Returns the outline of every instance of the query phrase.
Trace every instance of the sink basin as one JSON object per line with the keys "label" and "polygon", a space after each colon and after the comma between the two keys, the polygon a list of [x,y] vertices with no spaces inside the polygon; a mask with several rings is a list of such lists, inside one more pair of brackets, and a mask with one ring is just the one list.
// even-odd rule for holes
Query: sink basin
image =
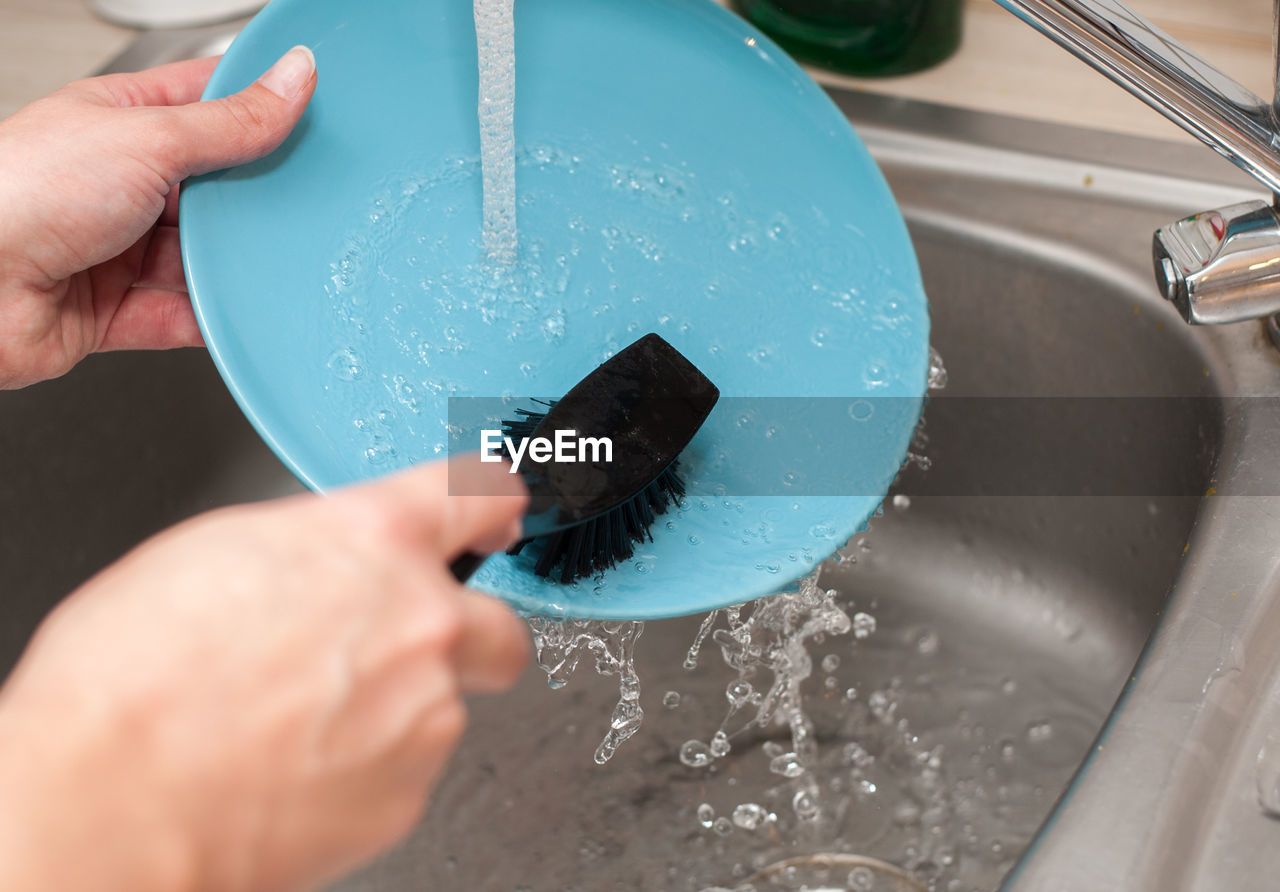
{"label": "sink basin", "polygon": [[[847,610],[875,617],[874,635],[829,637],[811,647],[815,669],[804,690],[822,756],[805,779],[771,774],[761,746],[786,730],[744,732],[711,767],[689,768],[676,757],[684,740],[708,739],[726,713],[725,687],[735,676],[709,643],[693,671],[681,667],[700,617],[649,623],[636,647],[646,724],[603,767],[591,761],[617,697],[617,683],[583,671],[558,692],[532,667],[512,694],[473,702],[470,729],[420,828],[400,847],[337,885],[341,890],[690,890],[738,886],[772,863],[816,853],[847,853],[904,865],[940,889],[1263,889],[1275,872],[1260,855],[1277,829],[1256,805],[1256,758],[1270,728],[1280,728],[1280,554],[1279,361],[1260,323],[1191,330],[1153,291],[1148,266],[1150,231],[1180,214],[1253,196],[1247,179],[1199,150],[832,90],[884,168],[911,227],[933,307],[934,339],[951,379],[925,415],[931,469],[906,468],[884,513],[820,578]],[[0,396],[0,462],[24,471],[4,483],[0,578],[8,607],[0,627],[0,659],[8,669],[44,612],[83,579],[146,535],[204,508],[301,490],[241,417],[203,352],[95,356],[64,379]],[[753,829],[738,824],[722,835],[701,825],[699,805],[722,817],[753,801],[779,817]],[[796,821],[792,797],[816,776],[821,821]],[[877,888],[873,874],[830,876],[820,888]],[[1055,424],[1070,409],[1084,424]]]}

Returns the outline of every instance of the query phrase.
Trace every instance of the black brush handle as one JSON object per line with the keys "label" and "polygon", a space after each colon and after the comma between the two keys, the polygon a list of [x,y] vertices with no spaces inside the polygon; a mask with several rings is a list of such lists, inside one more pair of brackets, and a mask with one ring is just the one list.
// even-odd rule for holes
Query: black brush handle
{"label": "black brush handle", "polygon": [[462,583],[466,582],[486,560],[488,556],[472,552],[465,552],[450,564],[450,570],[456,580]]}

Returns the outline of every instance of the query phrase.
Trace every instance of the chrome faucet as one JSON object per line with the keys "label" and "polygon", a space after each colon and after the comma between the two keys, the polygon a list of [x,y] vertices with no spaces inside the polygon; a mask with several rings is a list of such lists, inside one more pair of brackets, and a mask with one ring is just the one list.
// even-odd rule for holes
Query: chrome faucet
{"label": "chrome faucet", "polygon": [[[1005,8],[1139,98],[1255,177],[1275,196],[1280,195],[1280,79],[1273,100],[1262,99],[1216,69],[1116,0],[995,0]],[[1251,201],[1197,214],[1159,228],[1153,238],[1154,272],[1159,289],[1191,324],[1220,324],[1271,316],[1274,329],[1280,309],[1280,221],[1275,202]],[[1280,22],[1277,18],[1277,72],[1280,76]]]}

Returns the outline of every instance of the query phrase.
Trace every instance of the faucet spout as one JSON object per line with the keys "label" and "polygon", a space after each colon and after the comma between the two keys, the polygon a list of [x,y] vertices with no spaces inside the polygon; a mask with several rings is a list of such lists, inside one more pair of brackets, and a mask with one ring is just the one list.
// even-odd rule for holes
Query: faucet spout
{"label": "faucet spout", "polygon": [[1275,101],[1261,98],[1220,71],[1117,0],[995,0],[999,4],[1114,81],[1261,181],[1271,192],[1280,192],[1280,139],[1277,135]]}
{"label": "faucet spout", "polygon": [[[1221,72],[1117,0],[995,0],[1001,5],[1252,175],[1274,195],[1280,195],[1280,18],[1276,18],[1278,75],[1272,99],[1261,98]],[[1157,230],[1154,241],[1154,270],[1158,286],[1192,324],[1228,323],[1280,313],[1280,215],[1266,202],[1257,202],[1200,213]]]}

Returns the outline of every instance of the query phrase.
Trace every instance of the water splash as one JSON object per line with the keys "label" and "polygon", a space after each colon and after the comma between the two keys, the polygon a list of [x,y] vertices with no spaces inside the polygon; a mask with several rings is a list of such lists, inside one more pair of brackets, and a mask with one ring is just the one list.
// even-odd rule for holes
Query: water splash
{"label": "water splash", "polygon": [[[685,659],[686,668],[696,667],[699,653],[708,636],[720,649],[722,658],[738,674],[726,687],[727,713],[707,744],[692,739],[681,746],[680,760],[691,767],[701,767],[731,752],[730,739],[754,727],[786,726],[790,733],[791,750],[773,755],[779,773],[792,778],[801,777],[817,757],[812,724],[803,708],[801,685],[814,671],[808,644],[819,636],[848,634],[854,623],[835,598],[835,591],[820,589],[817,572],[801,580],[795,590],[712,612],[704,621]],[[815,793],[809,790],[797,813],[808,810]]]}
{"label": "water splash", "polygon": [[947,386],[949,378],[941,354],[931,345],[929,351],[929,360],[927,378],[927,389],[933,391],[942,390]]}
{"label": "water splash", "polygon": [[[691,739],[682,743],[677,756],[686,767],[705,768],[732,752],[732,739],[753,728],[787,727],[791,746],[784,749],[771,740],[763,744],[772,774],[801,783],[792,800],[792,810],[801,821],[815,821],[821,816],[819,785],[808,775],[818,758],[812,722],[805,711],[801,687],[814,672],[811,644],[852,632],[856,642],[876,632],[876,619],[862,610],[849,614],[836,600],[837,592],[819,587],[820,570],[800,580],[794,590],[710,612],[702,622],[683,662],[686,670],[694,669],[709,638],[718,647],[725,662],[737,675],[724,687],[728,708],[720,724],[707,741]],[[601,622],[530,617],[539,664],[554,689],[566,684],[583,655],[593,654],[599,674],[618,675],[620,696],[605,736],[595,753],[595,762],[603,765],[640,727],[644,714],[639,702],[640,684],[634,661],[634,646],[643,631],[643,623]],[[946,385],[946,372],[939,353],[930,347],[929,387],[936,390]],[[892,716],[886,693],[873,692],[869,702],[873,714]],[[829,653],[820,667],[828,677],[826,687],[832,691],[840,659]],[[680,694],[669,690],[663,697],[663,705],[672,710],[680,704]],[[922,451],[927,442],[921,421],[915,444]],[[723,821],[717,832],[729,832],[737,821]],[[919,453],[911,458],[927,469],[927,460]],[[874,783],[855,777],[864,787],[874,791]],[[856,699],[856,690],[850,687],[845,695],[848,700]],[[857,547],[865,552],[870,546],[859,537]],[[927,765],[935,753],[916,759]],[[905,499],[896,506],[904,510],[909,504]]]}
{"label": "water splash", "polygon": [[[898,859],[907,871],[936,888],[953,873],[956,857],[954,834],[946,832],[956,818],[951,786],[946,777],[942,746],[925,744],[900,713],[901,684],[898,680],[860,700],[854,687],[843,693],[848,718],[837,736],[844,745],[820,749],[801,689],[817,667],[823,676],[822,690],[834,694],[840,686],[835,674],[845,667],[856,672],[858,662],[829,652],[818,659],[814,652],[831,639],[847,635],[852,652],[877,630],[874,616],[837,600],[836,591],[822,589],[817,572],[799,582],[796,590],[714,612],[704,620],[686,657],[685,668],[694,668],[707,641],[714,643],[736,676],[724,687],[729,709],[708,742],[690,739],[680,747],[679,759],[690,768],[708,769],[733,751],[732,740],[744,738],[750,729],[786,728],[788,745],[769,738],[758,746],[780,784],[731,807],[731,820],[720,827],[702,820],[698,823],[718,836],[770,826],[774,839],[806,839],[815,844],[837,844],[854,813],[889,814],[897,832],[907,840]],[[709,804],[698,818],[713,817]]]}
{"label": "water splash", "polygon": [[610,721],[610,726],[594,755],[596,764],[604,764],[614,755],[620,745],[635,734],[642,724],[644,713],[639,703],[641,688],[635,665],[635,644],[643,632],[644,622],[597,621],[529,616],[528,621],[533,634],[537,663],[547,674],[549,686],[556,690],[567,683],[583,657],[592,656],[597,674],[619,677],[619,698]]}
{"label": "water splash", "polygon": [[[928,471],[932,466],[932,460],[927,454],[929,441],[925,415],[922,414],[913,433],[905,464],[915,466],[924,471]],[[932,392],[941,391],[947,387],[949,376],[940,353],[930,345],[927,378],[927,389]],[[905,503],[897,501],[895,496],[895,507],[904,508],[909,507],[909,498]]]}

